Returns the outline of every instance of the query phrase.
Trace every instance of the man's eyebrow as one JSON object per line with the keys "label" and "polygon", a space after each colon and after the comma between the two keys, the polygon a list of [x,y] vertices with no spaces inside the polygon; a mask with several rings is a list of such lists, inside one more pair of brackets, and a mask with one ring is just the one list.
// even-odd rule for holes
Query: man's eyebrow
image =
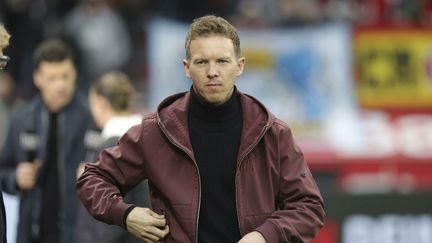
{"label": "man's eyebrow", "polygon": [[195,58],[197,59],[193,59],[193,62],[203,61],[207,61],[207,59],[203,58]]}

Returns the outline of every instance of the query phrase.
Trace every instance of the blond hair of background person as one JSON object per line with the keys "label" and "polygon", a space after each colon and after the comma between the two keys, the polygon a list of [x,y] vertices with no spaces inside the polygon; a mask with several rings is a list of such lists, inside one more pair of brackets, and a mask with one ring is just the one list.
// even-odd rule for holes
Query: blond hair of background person
{"label": "blond hair of background person", "polygon": [[[3,49],[9,45],[10,34],[9,36],[9,34],[3,25],[4,24],[0,24],[0,70],[5,68],[9,59],[8,57],[4,56],[3,51]],[[2,194],[0,190],[0,242],[4,242],[5,243],[7,242],[6,235],[6,216],[5,209]]]}
{"label": "blond hair of background person", "polygon": [[3,24],[0,23],[0,70],[5,68],[7,63],[9,59],[9,57],[5,56],[3,52],[3,49],[7,47],[9,44],[10,35],[5,28]]}
{"label": "blond hair of background person", "polygon": [[[103,75],[90,86],[89,93],[89,101],[91,112],[98,128],[102,129],[99,150],[115,146],[119,138],[131,127],[141,123],[142,115],[131,113],[131,107],[135,91],[129,78],[126,74],[120,71],[109,71]],[[89,214],[85,208],[81,206],[79,209],[77,218],[75,240],[76,243],[139,243],[143,242],[118,226],[109,225],[96,220]],[[126,201],[142,207],[150,207],[149,198],[149,191],[147,181],[143,181],[125,196]],[[83,171],[84,164],[82,164],[78,172],[79,176]],[[87,159],[97,160],[97,157]],[[97,156],[98,153],[93,154]]]}
{"label": "blond hair of background person", "polygon": [[[193,21],[187,34],[185,46],[186,56],[183,63],[185,73],[193,82],[189,92],[175,94],[162,101],[156,112],[145,117],[140,125],[132,127],[119,141],[118,146],[108,149],[101,153],[98,162],[87,165],[85,171],[78,180],[78,193],[82,201],[93,216],[105,222],[122,226],[135,235],[148,242],[212,243],[217,242],[243,243],[310,242],[324,224],[325,211],[322,197],[300,149],[296,144],[288,125],[276,117],[256,98],[238,91],[235,85],[238,76],[242,75],[245,65],[245,58],[241,56],[239,37],[234,27],[224,19],[216,16],[204,16]],[[144,179],[148,179],[151,191],[152,209],[139,207],[124,201],[121,195]],[[162,65],[160,71],[165,71]]]}
{"label": "blond hair of background person", "polygon": [[0,54],[3,55],[3,49],[9,45],[10,34],[8,33],[3,24],[0,24]]}

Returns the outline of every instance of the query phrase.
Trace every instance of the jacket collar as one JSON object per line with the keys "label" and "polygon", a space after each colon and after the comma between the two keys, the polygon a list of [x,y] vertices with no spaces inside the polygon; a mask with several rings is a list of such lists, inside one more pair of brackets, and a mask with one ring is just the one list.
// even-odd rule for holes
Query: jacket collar
{"label": "jacket collar", "polygon": [[[168,139],[185,152],[194,160],[195,160],[189,134],[188,123],[188,115],[191,96],[191,92],[182,92],[166,98],[158,107],[156,115],[158,124]],[[243,156],[255,146],[274,121],[275,117],[265,107],[265,106],[252,96],[239,92],[243,115],[243,128],[240,147],[239,146],[238,161],[241,160]]]}

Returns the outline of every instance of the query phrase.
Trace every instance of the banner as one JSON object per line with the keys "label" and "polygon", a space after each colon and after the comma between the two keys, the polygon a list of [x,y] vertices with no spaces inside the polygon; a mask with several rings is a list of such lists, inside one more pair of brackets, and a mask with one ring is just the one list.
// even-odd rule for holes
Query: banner
{"label": "banner", "polygon": [[395,193],[381,194],[357,194],[339,193],[327,191],[323,194],[327,213],[326,224],[312,243],[403,243],[407,242],[424,243],[428,243],[432,242],[432,216],[430,207],[430,203],[432,196],[429,192],[422,192],[402,194]]}
{"label": "banner", "polygon": [[355,66],[359,100],[362,106],[366,107],[381,108],[423,108],[432,106],[432,31],[428,30],[414,29],[361,29],[357,31],[354,40],[355,60]]}

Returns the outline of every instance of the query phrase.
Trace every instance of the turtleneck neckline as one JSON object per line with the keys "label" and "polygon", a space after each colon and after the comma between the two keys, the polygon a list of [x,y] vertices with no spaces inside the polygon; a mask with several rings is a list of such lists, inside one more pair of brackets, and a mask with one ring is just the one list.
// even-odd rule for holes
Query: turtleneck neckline
{"label": "turtleneck neckline", "polygon": [[238,93],[236,87],[235,87],[232,95],[229,100],[224,103],[220,105],[215,105],[208,102],[205,99],[195,92],[192,86],[190,90],[191,92],[191,101],[190,105],[191,113],[194,116],[198,119],[203,121],[213,123],[217,123],[231,120],[235,118],[239,114],[241,114],[240,109],[240,103]]}

